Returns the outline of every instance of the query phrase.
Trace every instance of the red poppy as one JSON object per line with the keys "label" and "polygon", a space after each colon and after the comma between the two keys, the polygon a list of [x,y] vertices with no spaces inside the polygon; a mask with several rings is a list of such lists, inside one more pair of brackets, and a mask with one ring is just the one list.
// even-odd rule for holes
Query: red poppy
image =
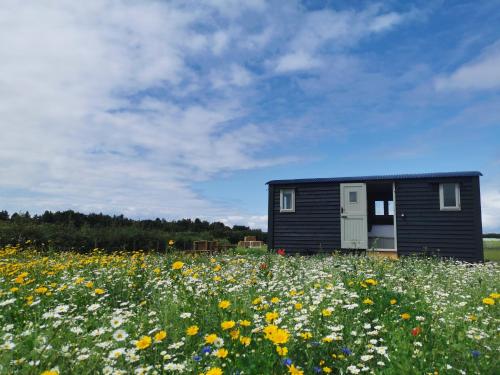
{"label": "red poppy", "polygon": [[413,328],[411,331],[411,334],[414,336],[416,336],[420,334],[422,330],[420,327],[415,327],[417,328]]}
{"label": "red poppy", "polygon": [[281,249],[283,248],[277,250],[277,254],[283,256],[285,255],[285,249]]}

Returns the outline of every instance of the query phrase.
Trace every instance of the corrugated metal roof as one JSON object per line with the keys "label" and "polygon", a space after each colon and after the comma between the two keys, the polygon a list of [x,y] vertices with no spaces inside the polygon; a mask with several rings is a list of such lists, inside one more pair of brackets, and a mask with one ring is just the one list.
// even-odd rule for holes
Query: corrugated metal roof
{"label": "corrugated metal roof", "polygon": [[478,171],[463,171],[461,172],[449,172],[431,173],[409,174],[380,175],[368,176],[346,177],[322,178],[297,179],[279,180],[272,180],[265,183],[271,185],[280,184],[314,183],[325,182],[353,182],[385,180],[398,180],[411,179],[432,178],[455,177],[465,177],[482,176],[482,173]]}

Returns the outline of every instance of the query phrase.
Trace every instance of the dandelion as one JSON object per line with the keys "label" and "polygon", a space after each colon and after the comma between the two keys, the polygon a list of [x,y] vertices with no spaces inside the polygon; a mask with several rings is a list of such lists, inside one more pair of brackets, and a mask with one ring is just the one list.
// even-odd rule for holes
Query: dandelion
{"label": "dandelion", "polygon": [[367,298],[363,300],[363,304],[372,305],[374,304],[373,300],[369,299],[371,298]]}
{"label": "dandelion", "polygon": [[493,305],[495,304],[495,300],[493,298],[485,297],[487,298],[483,298],[482,302],[484,303],[482,304],[489,305]]}
{"label": "dandelion", "polygon": [[243,320],[239,322],[239,325],[243,327],[247,327],[251,325],[251,322],[247,320]]}
{"label": "dandelion", "polygon": [[279,315],[278,312],[275,311],[266,313],[265,320],[269,323],[270,323],[277,319],[278,319]]}
{"label": "dandelion", "polygon": [[282,356],[286,356],[288,352],[288,351],[287,347],[281,346],[276,346],[276,350],[279,355]]}
{"label": "dandelion", "polygon": [[173,270],[177,270],[181,269],[184,265],[185,264],[181,261],[177,261],[172,264],[172,268]]}
{"label": "dandelion", "polygon": [[228,354],[228,350],[223,348],[220,348],[214,352],[214,355],[219,358],[226,358]]}
{"label": "dandelion", "polygon": [[193,336],[197,334],[199,330],[199,327],[195,325],[191,325],[193,326],[188,327],[186,331],[186,334],[189,336]]}
{"label": "dandelion", "polygon": [[94,293],[97,295],[101,295],[105,293],[105,290],[100,288],[98,288],[94,290]]}
{"label": "dandelion", "polygon": [[230,301],[226,300],[224,300],[219,302],[218,307],[222,309],[227,309],[231,305]]}
{"label": "dandelion", "polygon": [[156,343],[163,341],[167,336],[167,335],[166,331],[162,330],[155,334],[154,339]]}
{"label": "dandelion", "polygon": [[216,368],[211,368],[204,374],[207,375],[222,375],[223,373],[222,369],[218,368],[220,367],[214,367]]}
{"label": "dandelion", "polygon": [[289,367],[288,365],[288,370],[289,374],[294,375],[303,375],[304,373],[300,368],[296,367],[292,364]]}
{"label": "dandelion", "polygon": [[217,338],[218,336],[215,334],[210,334],[205,336],[205,343],[209,344],[213,344]]}
{"label": "dandelion", "polygon": [[241,336],[240,339],[240,343],[244,345],[245,346],[249,346],[251,342],[251,338],[249,337]]}
{"label": "dandelion", "polygon": [[409,320],[411,316],[409,313],[403,313],[400,315],[401,319],[405,320]]}
{"label": "dandelion", "polygon": [[151,346],[152,338],[149,336],[142,336],[136,343],[136,348],[140,350],[143,350]]}
{"label": "dandelion", "polygon": [[227,330],[233,328],[235,326],[235,322],[233,321],[225,321],[221,323],[221,327],[223,330]]}
{"label": "dandelion", "polygon": [[395,299],[391,299],[390,302],[391,305],[393,305],[397,303],[397,300]]}

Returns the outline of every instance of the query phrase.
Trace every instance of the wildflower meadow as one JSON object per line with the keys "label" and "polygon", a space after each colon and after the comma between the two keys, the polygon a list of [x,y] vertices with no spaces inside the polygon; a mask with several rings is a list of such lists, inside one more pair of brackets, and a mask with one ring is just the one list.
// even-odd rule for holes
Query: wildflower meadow
{"label": "wildflower meadow", "polygon": [[97,250],[87,254],[71,252],[40,252],[35,248],[8,246],[0,250],[0,374],[202,374],[206,375],[239,374],[499,374],[499,296],[500,267],[497,263],[475,264],[408,257],[396,260],[359,256],[332,255],[303,257],[272,254],[254,255],[222,254],[214,256],[189,255],[175,252],[164,254],[141,252],[104,253]]}

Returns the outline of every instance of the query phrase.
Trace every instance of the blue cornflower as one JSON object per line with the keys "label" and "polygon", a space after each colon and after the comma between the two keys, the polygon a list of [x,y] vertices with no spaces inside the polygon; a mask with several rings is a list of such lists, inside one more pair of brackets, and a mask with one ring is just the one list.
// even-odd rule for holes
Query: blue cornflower
{"label": "blue cornflower", "polygon": [[193,358],[193,360],[197,362],[202,360],[202,357],[198,356],[200,355],[195,355]]}
{"label": "blue cornflower", "polygon": [[481,351],[476,350],[472,350],[471,353],[474,358],[475,358],[479,357],[481,353],[479,352]]}
{"label": "blue cornflower", "polygon": [[212,349],[211,351],[211,346],[204,346],[202,349],[202,354],[204,354],[211,353]]}
{"label": "blue cornflower", "polygon": [[352,353],[352,352],[349,348],[346,347],[342,348],[342,350],[343,354],[347,355],[351,355]]}
{"label": "blue cornflower", "polygon": [[292,360],[288,358],[286,358],[282,361],[284,365],[289,366],[292,364]]}
{"label": "blue cornflower", "polygon": [[315,366],[314,369],[315,373],[321,373],[322,371],[323,370],[319,367]]}

